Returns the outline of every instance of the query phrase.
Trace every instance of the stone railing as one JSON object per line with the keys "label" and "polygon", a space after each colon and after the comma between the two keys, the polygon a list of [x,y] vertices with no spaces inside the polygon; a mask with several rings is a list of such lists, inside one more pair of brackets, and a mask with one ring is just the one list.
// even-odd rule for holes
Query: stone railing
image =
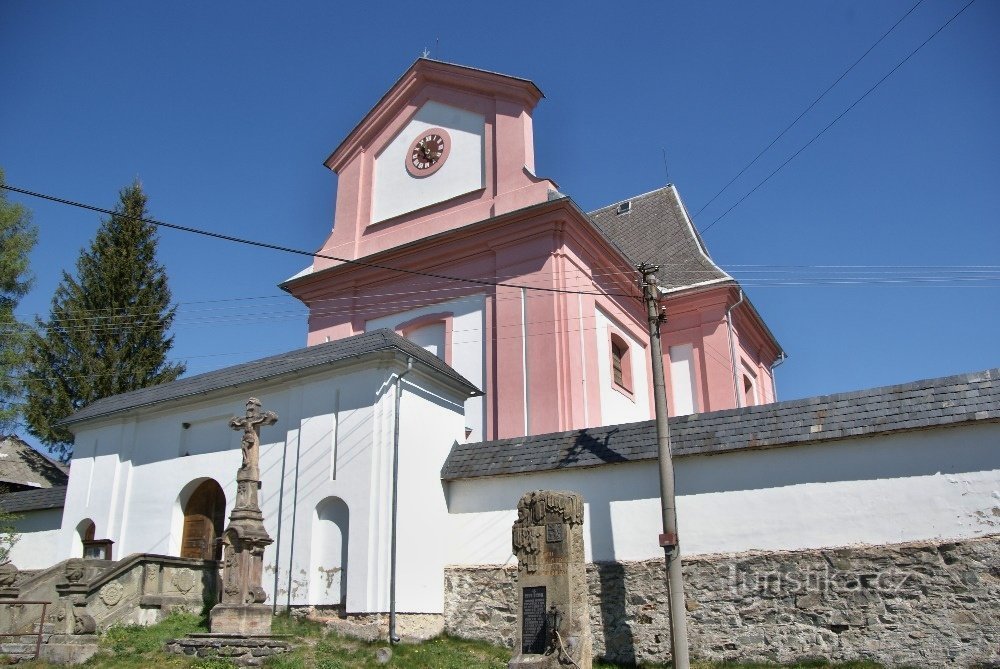
{"label": "stone railing", "polygon": [[[89,634],[119,624],[151,624],[160,620],[173,610],[201,611],[205,606],[214,604],[217,598],[218,562],[149,554],[132,554],[116,562],[86,559],[70,559],[22,579],[8,574],[5,583],[0,573],[0,600],[10,602],[28,600],[52,602],[46,620],[57,634]],[[13,620],[9,623],[16,627],[23,621]]]}

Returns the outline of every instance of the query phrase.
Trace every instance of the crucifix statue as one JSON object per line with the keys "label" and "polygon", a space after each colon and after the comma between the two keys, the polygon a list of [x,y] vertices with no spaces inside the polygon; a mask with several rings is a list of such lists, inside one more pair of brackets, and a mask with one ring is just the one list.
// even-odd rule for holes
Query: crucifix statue
{"label": "crucifix statue", "polygon": [[241,469],[257,472],[259,463],[260,427],[267,425],[272,425],[277,422],[277,415],[271,411],[262,412],[260,399],[251,397],[247,400],[245,416],[231,418],[229,425],[234,430],[244,432],[241,444],[243,459]]}
{"label": "crucifix statue", "polygon": [[272,609],[264,604],[267,596],[262,586],[263,557],[266,547],[272,543],[263,523],[263,515],[258,502],[258,491],[261,485],[259,468],[260,430],[262,426],[275,424],[279,418],[273,411],[262,411],[261,402],[252,396],[246,403],[245,416],[232,418],[228,425],[234,430],[243,432],[241,443],[242,463],[236,474],[237,489],[235,503],[228,525],[223,535],[223,552],[224,556],[222,601],[212,608],[210,626],[212,634],[230,634],[257,636],[270,634]]}

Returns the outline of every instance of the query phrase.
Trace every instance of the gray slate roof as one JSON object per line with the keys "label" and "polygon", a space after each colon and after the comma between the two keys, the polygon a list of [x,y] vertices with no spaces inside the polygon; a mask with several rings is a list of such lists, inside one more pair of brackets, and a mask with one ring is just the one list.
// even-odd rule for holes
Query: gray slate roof
{"label": "gray slate roof", "polygon": [[68,477],[68,471],[66,467],[57,463],[33,448],[15,435],[0,438],[0,483],[9,483],[44,488],[66,484]]}
{"label": "gray slate roof", "polygon": [[[872,389],[715,412],[670,418],[672,452],[677,456],[713,454],[746,449],[781,447],[963,423],[1000,420],[1000,368],[979,372]],[[525,473],[656,459],[655,423],[649,421],[469,444],[455,444],[441,472],[444,480]]]}
{"label": "gray slate roof", "polygon": [[105,398],[91,404],[63,420],[61,424],[71,424],[124,411],[254,382],[266,381],[277,377],[304,371],[316,367],[395,349],[404,355],[413,357],[417,363],[463,386],[472,395],[482,394],[479,389],[436,356],[391,330],[381,329],[347,338],[311,346],[155,386]]}
{"label": "gray slate roof", "polygon": [[617,214],[618,203],[599,209],[588,214],[593,221],[621,250],[633,263],[648,262],[662,266],[658,276],[664,290],[679,290],[709,281],[731,280],[730,276],[711,260],[704,244],[696,230],[688,222],[683,205],[674,185],[668,186],[624,201],[630,202],[629,213]]}
{"label": "gray slate roof", "polygon": [[0,495],[0,511],[12,513],[60,508],[64,506],[67,487],[63,485],[49,488],[22,491]]}

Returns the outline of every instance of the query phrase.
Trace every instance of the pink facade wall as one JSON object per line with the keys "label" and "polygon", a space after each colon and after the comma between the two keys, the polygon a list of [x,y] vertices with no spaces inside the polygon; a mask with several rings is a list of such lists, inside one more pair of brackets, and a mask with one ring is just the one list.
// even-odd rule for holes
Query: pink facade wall
{"label": "pink facade wall", "polygon": [[[726,316],[727,309],[739,301],[739,290],[729,284],[703,291],[666,297],[668,319],[662,330],[664,352],[671,346],[687,343],[693,344],[696,393],[699,413],[741,407],[734,385],[733,362]],[[732,310],[733,328],[733,348],[735,349],[738,373],[744,364],[755,372],[760,393],[760,403],[775,402],[774,389],[770,366],[781,352],[766,331],[755,314],[745,302]],[[671,386],[668,378],[668,399],[672,407]]]}
{"label": "pink facade wall", "polygon": [[[504,285],[493,286],[424,276],[316,257],[311,274],[289,281],[285,287],[309,306],[309,345],[362,333],[368,321],[473,294],[484,295],[483,389],[485,393],[484,439],[514,437],[614,423],[614,416],[602,416],[601,389],[596,386],[604,365],[612,364],[598,354],[598,310],[640,346],[630,353],[648,366],[649,345],[645,317],[632,266],[567,199],[547,202],[552,182],[535,177],[531,112],[542,94],[530,82],[424,60],[418,61],[350,134],[325,163],[339,175],[334,228],[319,253],[389,267]],[[374,159],[426,102],[432,101],[480,114],[484,119],[484,188],[372,225]],[[666,298],[668,320],[662,330],[665,356],[673,345],[692,344],[696,411],[710,411],[738,406],[725,310],[739,299],[736,287],[722,285],[695,293]],[[761,401],[773,401],[774,394],[768,367],[778,352],[752,308],[733,309],[733,340],[739,365],[755,370]],[[640,394],[650,405],[652,391]]]}

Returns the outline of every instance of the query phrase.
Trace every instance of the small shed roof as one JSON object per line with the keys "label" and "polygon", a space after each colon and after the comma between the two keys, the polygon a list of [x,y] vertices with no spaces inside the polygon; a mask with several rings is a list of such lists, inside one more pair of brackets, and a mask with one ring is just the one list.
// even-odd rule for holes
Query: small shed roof
{"label": "small shed roof", "polygon": [[67,487],[63,485],[54,487],[16,492],[0,495],[0,511],[11,513],[17,513],[60,508],[64,506]]}

